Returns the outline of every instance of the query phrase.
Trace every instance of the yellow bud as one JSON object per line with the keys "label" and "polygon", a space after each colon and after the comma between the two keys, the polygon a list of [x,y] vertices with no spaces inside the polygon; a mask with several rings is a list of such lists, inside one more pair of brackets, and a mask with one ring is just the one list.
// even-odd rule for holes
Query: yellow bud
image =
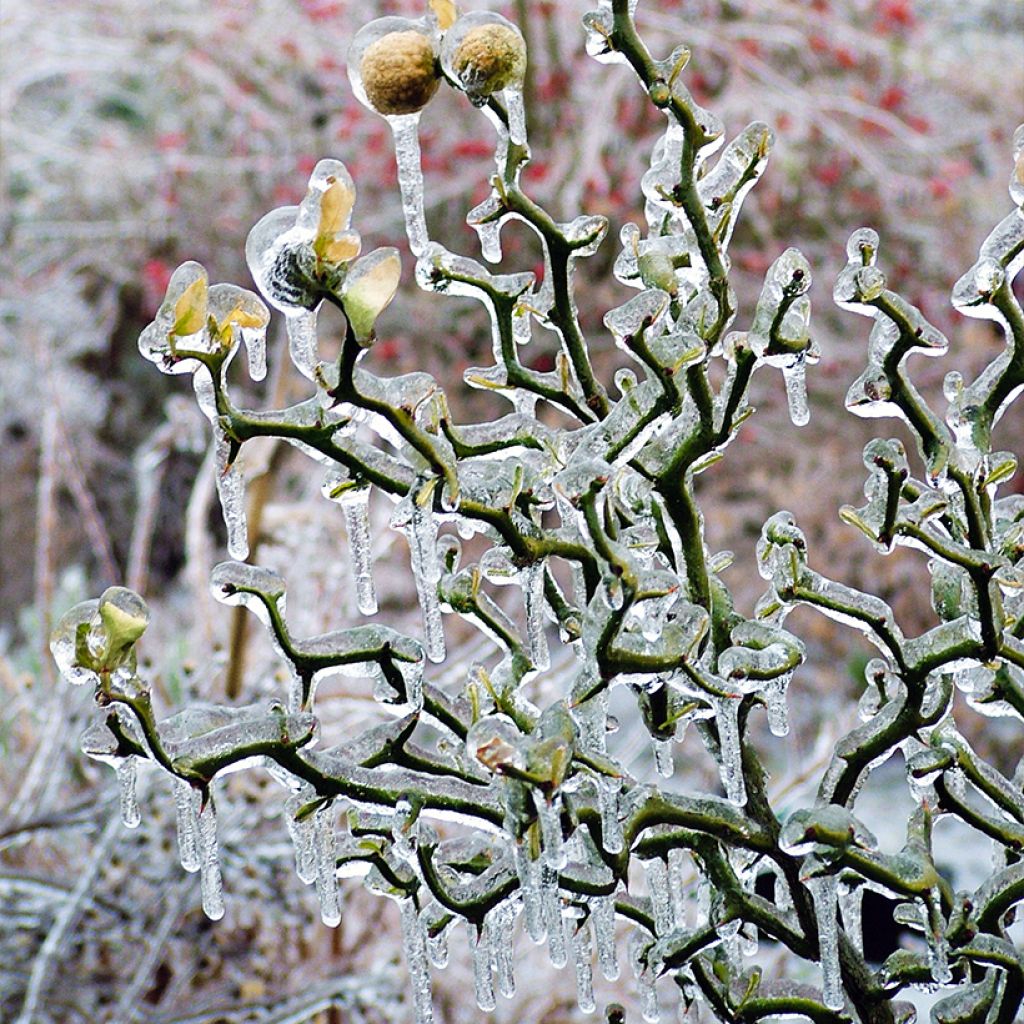
{"label": "yellow bud", "polygon": [[175,321],[171,333],[177,336],[184,337],[198,333],[206,326],[207,312],[207,280],[203,277],[197,277],[184,291],[178,299],[174,308]]}
{"label": "yellow bud", "polygon": [[344,182],[334,177],[321,197],[320,206],[320,216],[317,233],[318,237],[332,237],[346,228],[355,200],[355,191]]}
{"label": "yellow bud", "polygon": [[444,31],[451,27],[457,18],[458,14],[456,6],[453,0],[429,0],[429,8],[434,14],[440,29]]}
{"label": "yellow bud", "polygon": [[354,266],[345,283],[343,294],[343,301],[346,315],[357,338],[362,341],[370,337],[375,321],[391,301],[397,289],[401,273],[401,264],[397,250],[381,250],[368,256]]}

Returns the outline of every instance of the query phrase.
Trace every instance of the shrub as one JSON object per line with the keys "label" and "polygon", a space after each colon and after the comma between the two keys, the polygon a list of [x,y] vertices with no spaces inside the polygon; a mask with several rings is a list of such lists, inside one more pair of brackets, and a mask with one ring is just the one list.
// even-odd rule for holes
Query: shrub
{"label": "shrub", "polygon": [[[575,305],[574,266],[601,246],[608,222],[596,215],[558,222],[520,184],[529,156],[523,100],[524,45],[516,27],[494,14],[456,15],[450,2],[434,0],[426,20],[380,19],[356,35],[348,68],[357,97],[386,116],[394,135],[409,243],[422,290],[482,301],[493,327],[494,365],[467,370],[466,383],[510,402],[513,410],[485,423],[456,423],[440,385],[426,372],[382,379],[359,365],[400,282],[401,255],[389,247],[361,255],[354,182],[339,160],[320,161],[301,204],[272,211],[251,231],[245,253],[261,295],[209,280],[199,263],[181,265],[139,347],[164,373],[191,373],[199,405],[213,425],[230,556],[212,573],[215,595],[260,617],[292,679],[282,700],[248,707],[197,705],[161,721],[135,653],[150,616],[140,596],[116,586],[65,614],[50,645],[66,680],[94,686],[98,710],[84,749],[117,768],[124,824],[137,825],[136,766],[149,761],[172,777],[182,866],[199,872],[206,914],[224,914],[213,784],[224,774],[256,763],[282,784],[299,879],[316,887],[325,924],[340,921],[339,876],[361,874],[368,889],[398,902],[417,1021],[432,1020],[430,965],[443,965],[451,926],[464,921],[474,953],[475,1000],[486,1011],[516,986],[508,933],[517,918],[558,968],[574,961],[580,1010],[594,1011],[593,959],[608,979],[620,972],[616,919],[629,922],[628,954],[645,1021],[659,1020],[658,978],[673,982],[683,1009],[699,1005],[722,1022],[784,1017],[879,1023],[906,1019],[905,989],[940,988],[933,1020],[1013,1022],[1024,1000],[1024,961],[1010,931],[1024,888],[1024,766],[1010,779],[976,752],[961,731],[971,714],[1024,717],[1024,498],[996,494],[1017,470],[1013,454],[994,450],[993,427],[1024,384],[1024,316],[1011,284],[1024,262],[1024,127],[1016,133],[1010,192],[1016,207],[990,235],[952,295],[956,310],[1000,324],[1006,347],[971,384],[951,371],[941,419],[911,382],[908,356],[945,354],[947,340],[915,307],[887,288],[874,230],[855,231],[834,290],[838,305],[873,319],[866,367],[846,398],[856,416],[903,418],[918,443],[910,456],[899,440],[873,439],[864,450],[866,505],[840,513],[883,554],[902,544],[926,554],[936,626],[907,638],[884,600],[810,569],[808,545],[792,514],[780,511],[764,524],[756,556],[767,589],[751,616],[737,611],[723,576],[732,556],[706,548],[694,480],[718,461],[752,411],[746,396],[756,369],[780,369],[794,424],[808,422],[804,370],[819,357],[810,333],[810,265],[794,248],[773,261],[746,330],[732,330],[737,313],[727,249],[744,199],[766,167],[774,136],[755,122],[726,144],[723,126],[686,89],[686,48],[656,61],[635,29],[635,2],[603,0],[585,19],[588,53],[601,62],[627,64],[668,124],[642,179],[646,224],[623,227],[614,277],[639,292],[603,319],[629,363],[607,384],[595,370]],[[368,624],[306,638],[289,629],[282,576],[241,560],[248,554],[239,452],[256,437],[285,438],[324,466],[324,496],[342,506],[354,589]],[[784,621],[801,604],[860,630],[880,652],[865,668],[860,724],[838,740],[811,806],[779,809],[768,799],[759,716],[779,739],[788,733],[787,687],[806,650]],[[501,226],[516,219],[534,231],[543,252],[543,273],[494,272],[429,240],[416,127],[439,81],[464,91],[498,135],[492,193],[468,214],[488,263],[501,263]],[[610,690],[629,690],[662,777],[673,776],[673,747],[691,725],[717,768],[720,792],[682,792],[632,777],[608,747]],[[391,526],[406,535],[423,623],[422,640],[377,622],[368,508],[383,496],[394,503]],[[315,388],[314,397],[281,411],[246,411],[231,400],[226,371],[243,342],[252,379],[264,375],[267,302],[285,316],[291,359]],[[899,752],[915,802],[900,850],[885,850],[858,818],[857,797],[871,773]],[[319,736],[317,685],[338,671],[367,680],[392,719],[358,735]],[[946,818],[993,842],[992,873],[974,890],[958,890],[936,869],[932,831]],[[876,966],[865,957],[859,920],[866,890],[897,900],[895,917],[924,938]],[[455,693],[424,670],[446,659],[445,616],[459,616],[493,641],[494,657],[474,664]],[[326,304],[343,313],[346,332],[337,359],[321,359],[316,314]],[[521,350],[539,330],[554,332],[561,350],[553,370],[531,368]],[[764,968],[757,943],[787,950],[785,977]],[[514,611],[500,588],[522,595]]]}

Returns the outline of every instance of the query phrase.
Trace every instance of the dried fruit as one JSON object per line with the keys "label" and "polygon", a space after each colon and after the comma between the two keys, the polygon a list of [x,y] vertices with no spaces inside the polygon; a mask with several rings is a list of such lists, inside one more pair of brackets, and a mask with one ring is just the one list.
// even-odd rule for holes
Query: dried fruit
{"label": "dried fruit", "polygon": [[379,114],[392,116],[416,113],[430,101],[438,87],[439,76],[433,44],[428,36],[413,29],[403,31],[389,32],[371,44],[364,52],[360,64],[360,77],[369,103]]}
{"label": "dried fruit", "polygon": [[462,37],[453,54],[451,64],[455,77],[470,96],[485,98],[506,88],[521,85],[525,74],[527,57],[523,38],[515,26],[491,22],[473,27]]}

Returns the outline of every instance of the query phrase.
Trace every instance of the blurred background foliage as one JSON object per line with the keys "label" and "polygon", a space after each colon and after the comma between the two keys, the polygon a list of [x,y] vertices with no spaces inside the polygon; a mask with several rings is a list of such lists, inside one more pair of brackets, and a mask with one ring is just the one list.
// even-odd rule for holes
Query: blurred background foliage
{"label": "blurred background foliage", "polygon": [[[370,362],[378,372],[432,371],[465,417],[490,415],[484,399],[462,387],[461,372],[489,346],[488,328],[475,306],[418,292],[404,243],[389,130],[352,98],[344,64],[349,39],[377,15],[423,12],[414,0],[164,0],[6,0],[0,9],[0,187],[0,686],[6,694],[0,732],[0,879],[28,878],[39,890],[0,888],[22,908],[0,977],[0,1017],[19,1005],[74,876],[60,877],[82,854],[71,838],[103,819],[113,789],[77,752],[77,698],[57,689],[44,647],[49,622],[74,600],[123,581],[154,598],[162,618],[148,646],[165,699],[257,695],[272,684],[264,642],[222,608],[213,614],[205,580],[222,542],[205,427],[190,398],[137,357],[136,342],[179,262],[197,258],[215,279],[249,285],[242,249],[248,229],[267,209],[298,200],[315,161],[327,155],[345,160],[360,189],[356,217],[366,247],[397,243],[405,255],[405,288],[381,322]],[[665,55],[680,40],[694,50],[686,81],[698,100],[722,116],[730,137],[755,118],[771,123],[779,138],[769,170],[750,198],[732,252],[743,328],[768,265],[789,244],[802,248],[816,272],[814,325],[824,358],[810,375],[812,421],[803,431],[790,427],[776,380],[754,392],[761,409],[722,464],[700,479],[710,546],[738,553],[729,581],[749,605],[761,589],[751,554],[761,522],[780,506],[796,512],[816,558],[835,576],[881,594],[912,633],[931,622],[921,564],[905,552],[882,560],[837,520],[838,505],[857,501],[864,474],[859,454],[874,425],[850,418],[841,399],[866,357],[866,329],[832,308],[830,294],[849,231],[864,224],[880,231],[888,280],[952,337],[955,362],[968,377],[989,360],[998,342],[986,323],[953,317],[947,293],[1006,208],[1005,182],[1011,132],[1024,111],[1024,2],[1012,0],[643,0],[638,19],[654,52]],[[168,843],[168,794],[160,793],[141,833],[109,840],[119,853],[101,866],[120,896],[65,923],[64,939],[89,949],[56,984],[56,961],[41,970],[67,1020],[115,1020],[113,1006],[130,996],[126,1019],[147,1019],[202,1004],[284,997],[332,971],[339,977],[382,959],[369,937],[379,929],[365,900],[362,923],[326,937],[294,883],[275,876],[275,859],[290,856],[279,820],[268,821],[264,861],[278,897],[267,907],[258,877],[214,930],[197,914],[198,887],[181,881],[173,855],[146,856],[146,844]],[[613,240],[624,222],[641,219],[639,179],[663,123],[625,72],[586,59],[579,21],[585,0],[491,4],[523,26],[531,52],[527,95],[533,158],[523,177],[531,193],[561,219],[582,211],[607,215]],[[347,575],[335,560],[338,525],[302,462],[268,446],[247,464],[258,560],[289,565],[297,629],[338,627],[348,613]],[[421,126],[430,233],[454,250],[479,256],[464,213],[484,196],[493,166],[491,130],[456,94],[442,90]],[[794,692],[830,691],[849,706],[866,649],[814,617],[796,613],[793,625],[811,644],[811,665],[798,674]],[[609,272],[617,246],[610,240],[580,271],[578,300],[598,365],[608,374],[619,359],[600,321],[625,296]],[[277,339],[269,381],[248,388],[256,405],[305,397]],[[382,508],[379,550],[393,617],[402,617],[406,556],[390,549]],[[403,1019],[393,981],[385,977],[345,1020]],[[571,979],[560,1004],[557,983],[533,1009],[507,1007],[508,1020],[573,1020]],[[128,979],[116,952],[149,933],[153,962]],[[521,270],[538,262],[529,237],[511,230],[503,264]],[[439,995],[442,1021],[480,1019],[459,1000],[458,973]],[[824,704],[808,709],[804,755],[819,748]],[[264,804],[252,780],[238,783],[239,821]],[[934,397],[948,364],[919,367],[922,390]],[[538,338],[533,363],[548,369],[554,350]],[[349,694],[339,693],[338,711],[359,727]],[[799,749],[778,784],[798,783]],[[326,345],[338,325],[325,317]]]}

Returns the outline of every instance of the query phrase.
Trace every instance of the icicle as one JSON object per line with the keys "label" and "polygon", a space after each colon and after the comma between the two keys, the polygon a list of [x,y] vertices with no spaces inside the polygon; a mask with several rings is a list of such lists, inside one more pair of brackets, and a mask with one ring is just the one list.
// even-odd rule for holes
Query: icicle
{"label": "icicle", "polygon": [[357,607],[363,615],[374,615],[378,609],[372,572],[372,552],[369,528],[369,515],[368,510],[370,489],[366,487],[354,487],[347,492],[341,500],[356,591]]}
{"label": "icicle", "polygon": [[646,959],[647,942],[641,932],[635,930],[630,939],[632,965],[640,1001],[642,1019],[649,1024],[659,1024],[660,1018],[655,976]]}
{"label": "icicle", "polygon": [[509,998],[515,995],[516,986],[514,974],[514,926],[516,909],[514,903],[506,901],[491,911],[487,919],[487,926],[491,934],[492,949],[498,990],[504,997]]}
{"label": "icicle", "polygon": [[561,796],[555,792],[550,802],[541,790],[533,789],[533,797],[538,816],[542,841],[542,859],[545,865],[556,870],[565,866],[567,858],[563,839],[561,819]]}
{"label": "icicle", "polygon": [[789,734],[789,722],[786,692],[789,680],[788,674],[768,680],[764,693],[766,701],[769,729],[774,736],[783,737]]}
{"label": "icicle", "polygon": [[526,634],[528,655],[534,667],[542,672],[550,667],[550,658],[544,626],[545,599],[544,594],[544,577],[545,573],[543,560],[527,565],[521,574],[526,620]]}
{"label": "icicle", "polygon": [[485,922],[479,929],[473,922],[467,920],[467,929],[473,961],[475,998],[478,1006],[482,1011],[492,1011],[496,1004],[492,972],[492,948],[490,932]]}
{"label": "icicle", "polygon": [[200,859],[198,843],[198,810],[200,795],[187,781],[174,777],[174,792],[177,828],[177,839],[181,866],[186,872],[193,873],[200,869]]}
{"label": "icicle", "polygon": [[488,263],[499,263],[502,258],[502,252],[500,239],[501,223],[499,219],[482,223],[474,224],[479,240],[483,257]]}
{"label": "icicle", "polygon": [[215,428],[216,487],[222,508],[223,517],[228,535],[228,552],[232,559],[243,560],[248,557],[248,541],[245,506],[244,482],[241,474],[234,462],[229,462],[231,451],[230,443],[220,427]]}
{"label": "icicle", "polygon": [[397,664],[405,684],[407,701],[410,706],[417,710],[421,709],[423,705],[423,692],[424,662],[421,655],[420,659],[410,662],[398,662]]}
{"label": "icicle", "polygon": [[430,963],[435,967],[442,969],[447,966],[449,960],[448,939],[448,925],[431,934],[428,930],[426,936],[426,948]]}
{"label": "icicle", "polygon": [[317,861],[314,836],[315,828],[314,819],[311,814],[298,821],[295,815],[306,801],[298,794],[287,801],[284,812],[288,830],[294,846],[297,877],[305,884],[312,884],[317,879]]}
{"label": "icicle", "polygon": [[201,877],[202,907],[205,913],[210,920],[219,920],[224,914],[223,890],[218,851],[216,813],[212,794],[208,794],[206,805],[198,815],[198,836],[201,861],[200,865]]}
{"label": "icicle", "polygon": [[660,858],[656,857],[643,862],[648,889],[655,921],[655,933],[660,936],[666,934],[673,929],[671,898],[669,892],[667,868],[665,862]]}
{"label": "icicle", "polygon": [[592,948],[589,920],[583,920],[577,927],[572,937],[577,988],[577,1000],[579,1008],[583,1013],[593,1013],[596,1007],[593,988]]}
{"label": "icicle", "polygon": [[698,874],[696,907],[695,912],[695,926],[699,928],[707,924],[710,919],[712,888],[709,880],[703,874]]}
{"label": "icicle", "polygon": [[685,875],[689,855],[687,851],[680,847],[671,847],[668,852],[667,859],[669,896],[671,900],[674,926],[682,929],[686,924]]}
{"label": "icicle", "polygon": [[547,935],[550,961],[557,968],[563,968],[569,960],[565,933],[565,927],[558,884],[558,873],[552,866],[542,862],[540,868],[540,892]]}
{"label": "icicle", "polygon": [[725,923],[717,929],[721,940],[721,947],[724,952],[731,974],[738,974],[742,967],[741,962],[739,934],[742,922],[734,919]]}
{"label": "icicle", "polygon": [[405,224],[411,252],[417,259],[426,251],[429,241],[424,212],[424,188],[418,132],[419,112],[412,114],[387,117],[392,129]]}
{"label": "icicle", "polygon": [[540,863],[530,858],[527,844],[523,841],[517,841],[514,848],[514,858],[519,879],[523,903],[525,926],[530,939],[537,945],[544,941],[546,934],[542,896],[540,888]]}
{"label": "icicle", "polygon": [[296,670],[294,665],[288,662],[289,675],[286,702],[286,709],[289,714],[294,714],[302,712],[305,694],[305,687],[302,677]]}
{"label": "icicle", "polygon": [[335,927],[340,923],[341,915],[338,894],[337,863],[337,849],[333,810],[330,803],[317,810],[313,816],[314,820],[313,840],[315,849],[316,873],[316,890],[321,909],[321,918],[324,924],[330,927]]}
{"label": "icicle", "polygon": [[287,313],[285,318],[290,357],[298,370],[310,380],[316,380],[316,370],[320,362],[317,341],[317,311],[301,308]]}
{"label": "icicle", "polygon": [[141,819],[137,795],[137,759],[132,755],[119,760],[116,764],[115,769],[118,782],[120,811],[122,823],[129,828],[136,828],[140,823]]}
{"label": "icicle", "polygon": [[509,135],[512,143],[521,146],[526,145],[527,138],[526,115],[522,87],[509,87],[503,90],[503,95],[508,115],[508,121]]}
{"label": "icicle", "polygon": [[743,957],[753,958],[757,955],[759,947],[759,933],[756,925],[747,923],[742,926],[738,933],[739,947],[740,952]]}
{"label": "icicle", "polygon": [[808,424],[810,416],[806,387],[805,363],[802,356],[782,369],[785,384],[789,413],[792,423],[796,426],[802,426]]}
{"label": "icicle", "polygon": [[823,999],[826,1006],[833,1010],[841,1010],[845,1004],[840,968],[838,932],[836,880],[829,875],[808,879],[807,886],[812,892],[819,935],[820,960],[823,979]]}
{"label": "icicle", "polygon": [[945,938],[941,910],[941,891],[936,887],[926,896],[923,912],[929,959],[933,979],[940,985],[950,983],[952,975],[948,960],[948,946]]}
{"label": "icicle", "polygon": [[653,746],[655,765],[658,774],[666,778],[672,777],[674,770],[673,739],[653,739]]}
{"label": "icicle", "polygon": [[621,779],[601,775],[597,780],[598,797],[601,816],[603,844],[605,851],[612,854],[621,852],[623,845],[622,825],[619,816],[619,797],[621,789]]}
{"label": "icicle", "polygon": [[261,381],[265,378],[267,370],[266,349],[266,324],[261,329],[241,328],[241,335],[246,348],[249,375],[252,381]]}
{"label": "icicle", "polygon": [[412,986],[415,1024],[432,1024],[433,1020],[431,981],[422,925],[414,901],[410,898],[399,900],[404,955]]}
{"label": "icicle", "polygon": [[598,961],[603,977],[611,982],[619,978],[620,970],[617,955],[615,901],[614,894],[606,896],[592,897],[589,902],[593,921],[595,940]]}
{"label": "icicle", "polygon": [[838,891],[838,901],[844,930],[858,952],[863,954],[862,903],[863,897],[863,887],[859,885],[840,885]]}
{"label": "icicle", "polygon": [[716,702],[716,715],[715,720],[718,728],[720,745],[719,765],[722,781],[728,800],[739,807],[746,803],[746,793],[743,775],[738,718],[740,700],[727,697]]}
{"label": "icicle", "polygon": [[440,570],[436,550],[437,526],[431,509],[420,504],[418,496],[414,495],[411,502],[412,510],[409,525],[409,537],[414,577],[424,622],[426,652],[431,661],[438,663],[445,659],[445,645],[440,605],[437,594],[437,585],[440,578]]}

